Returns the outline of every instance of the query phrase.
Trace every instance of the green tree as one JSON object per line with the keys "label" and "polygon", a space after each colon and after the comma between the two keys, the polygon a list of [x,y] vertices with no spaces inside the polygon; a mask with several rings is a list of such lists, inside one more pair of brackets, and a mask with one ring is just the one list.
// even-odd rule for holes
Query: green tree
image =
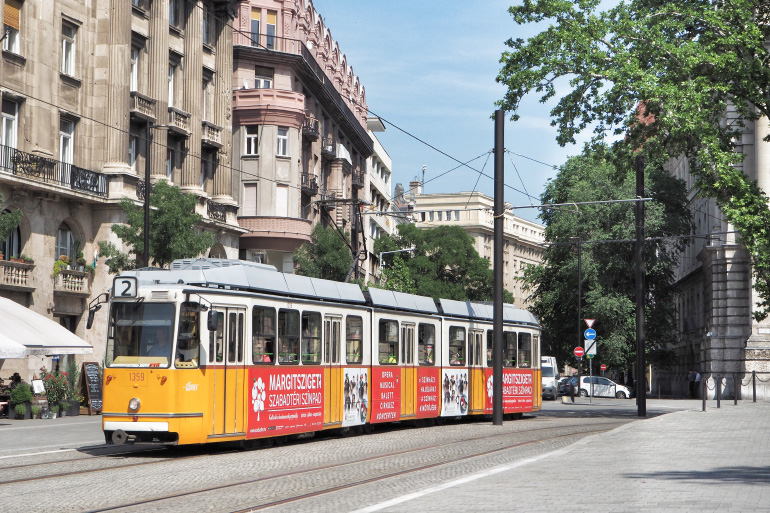
{"label": "green tree", "polygon": [[508,39],[510,50],[502,55],[498,80],[508,87],[499,105],[518,119],[517,109],[523,97],[534,91],[542,100],[559,99],[551,113],[553,125],[558,127],[558,143],[573,143],[576,134],[592,126],[595,142],[610,134],[625,135],[615,155],[630,162],[637,151],[644,156],[649,168],[659,168],[672,158],[686,158],[702,195],[715,198],[751,255],[754,286],[761,299],[754,316],[758,321],[767,317],[770,306],[770,214],[765,194],[739,168],[743,155],[736,151],[745,124],[756,121],[758,127],[766,127],[770,109],[770,52],[765,44],[770,38],[770,4],[759,0],[666,2],[659,0],[630,0],[605,11],[599,10],[600,0],[529,0],[508,9],[517,25],[538,24],[548,28],[528,39]]}
{"label": "green tree", "polygon": [[406,293],[415,294],[416,292],[414,281],[411,275],[409,268],[401,257],[397,255],[392,259],[391,265],[381,270],[381,282],[377,286],[384,289],[397,291]]}
{"label": "green tree", "polygon": [[[197,230],[196,226],[202,220],[202,216],[194,212],[197,199],[194,195],[182,193],[178,187],[169,185],[166,181],[159,181],[151,188],[150,203],[153,208],[150,212],[150,231],[149,235],[150,257],[155,266],[163,268],[169,265],[175,259],[196,257],[212,247],[215,241],[212,233]],[[128,254],[121,252],[114,244],[104,241],[98,243],[100,255],[104,258],[111,274],[138,267],[136,257],[144,253],[144,210],[131,199],[125,198],[119,203],[126,216],[126,224],[112,224],[112,230],[130,249]]]}
{"label": "green tree", "polygon": [[[473,245],[473,239],[459,226],[443,226],[427,229],[419,229],[413,224],[404,224],[398,226],[398,232],[395,236],[378,238],[375,244],[375,253],[415,247],[414,251],[387,255],[383,257],[387,267],[392,267],[395,255],[404,260],[414,283],[414,293],[429,297],[459,300],[488,301],[493,300],[493,273],[487,260],[479,256]],[[506,290],[503,301],[512,302],[514,297]]]}
{"label": "green tree", "polygon": [[[548,209],[540,216],[546,225],[545,238],[551,244],[544,249],[543,265],[527,267],[524,276],[524,287],[530,292],[531,310],[554,341],[557,359],[574,361],[572,349],[582,341],[581,329],[586,328],[578,319],[577,306],[578,272],[577,237],[581,238],[581,264],[582,318],[596,318],[595,326],[599,334],[598,347],[603,363],[620,368],[629,368],[635,360],[635,244],[634,203],[616,203],[609,204],[581,205],[579,209]],[[645,186],[654,200],[646,204],[645,233],[649,239],[645,246],[646,298],[646,329],[650,361],[664,365],[671,362],[665,347],[676,340],[674,270],[688,239],[676,237],[690,232],[692,225],[684,183],[660,169],[652,169],[646,176]],[[619,169],[613,165],[611,156],[601,147],[570,159],[560,169],[555,179],[548,183],[542,198],[543,203],[586,202],[633,197],[635,189],[635,170],[630,166]]]}
{"label": "green tree", "polygon": [[[22,210],[17,210],[12,212],[4,212],[0,214],[0,240],[5,240],[14,229],[18,227],[22,218]],[[3,201],[2,195],[0,193],[0,205]]]}
{"label": "green tree", "polygon": [[346,231],[343,236],[334,226],[326,227],[318,224],[314,227],[310,243],[305,243],[296,250],[293,257],[296,268],[295,273],[301,275],[343,282],[346,278],[352,263],[352,254],[349,246],[350,236]]}

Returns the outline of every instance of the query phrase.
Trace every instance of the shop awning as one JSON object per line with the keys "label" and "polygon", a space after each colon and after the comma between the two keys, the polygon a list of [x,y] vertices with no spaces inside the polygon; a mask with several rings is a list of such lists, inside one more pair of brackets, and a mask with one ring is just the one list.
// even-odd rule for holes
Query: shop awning
{"label": "shop awning", "polygon": [[27,354],[25,346],[16,342],[4,335],[0,333],[0,359],[21,359],[25,358]]}
{"label": "shop awning", "polygon": [[89,344],[53,320],[37,313],[7,298],[0,298],[0,325],[7,338],[26,347],[26,355],[73,354],[91,354],[94,350]]}

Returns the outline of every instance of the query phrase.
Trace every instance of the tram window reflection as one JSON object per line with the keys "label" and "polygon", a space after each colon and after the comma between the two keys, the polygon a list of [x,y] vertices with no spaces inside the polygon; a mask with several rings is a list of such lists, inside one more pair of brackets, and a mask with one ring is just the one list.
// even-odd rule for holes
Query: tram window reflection
{"label": "tram window reflection", "polygon": [[396,365],[398,362],[399,345],[398,334],[398,323],[394,320],[380,320],[379,326],[378,359],[380,364]]}
{"label": "tram window reflection", "polygon": [[503,341],[503,367],[516,367],[517,341],[517,334],[514,332],[504,332]]}
{"label": "tram window reflection", "polygon": [[200,360],[200,335],[199,331],[200,317],[200,312],[195,308],[182,306],[180,313],[177,340],[177,351],[175,357],[175,366],[182,368],[193,368],[198,367]]}
{"label": "tram window reflection", "polygon": [[303,364],[321,364],[321,315],[317,312],[302,312],[302,319],[301,359]]}
{"label": "tram window reflection", "polygon": [[275,362],[275,310],[272,308],[254,307],[252,311],[252,361],[256,364],[271,364]]}
{"label": "tram window reflection", "polygon": [[529,333],[521,333],[521,331],[518,335],[519,349],[519,367],[526,368],[531,367],[532,357],[532,335]]}
{"label": "tram window reflection", "polygon": [[420,323],[418,329],[418,360],[420,365],[435,365],[435,325]]}
{"label": "tram window reflection", "polygon": [[465,365],[466,359],[466,351],[465,328],[454,326],[449,327],[449,364],[455,366]]}
{"label": "tram window reflection", "polygon": [[[167,303],[134,304],[120,303],[112,306],[106,351],[106,365],[111,366],[129,365],[134,366],[147,366],[151,365],[165,367],[171,362],[172,354],[172,338],[175,309],[174,305]],[[162,349],[158,339],[165,335],[165,343]],[[159,329],[164,330],[164,335],[157,335]]]}
{"label": "tram window reflection", "polygon": [[361,363],[363,358],[362,351],[363,343],[362,345],[363,323],[362,317],[357,316],[348,316],[346,320],[346,363]]}
{"label": "tram window reflection", "polygon": [[210,332],[209,349],[209,363],[220,363],[223,361],[224,345],[224,312],[216,312],[218,319],[216,332]]}
{"label": "tram window reflection", "polygon": [[493,367],[494,357],[494,330],[487,330],[486,359],[487,357],[487,367]]}
{"label": "tram window reflection", "polygon": [[299,312],[296,310],[279,309],[278,328],[278,362],[285,364],[298,364],[299,324]]}

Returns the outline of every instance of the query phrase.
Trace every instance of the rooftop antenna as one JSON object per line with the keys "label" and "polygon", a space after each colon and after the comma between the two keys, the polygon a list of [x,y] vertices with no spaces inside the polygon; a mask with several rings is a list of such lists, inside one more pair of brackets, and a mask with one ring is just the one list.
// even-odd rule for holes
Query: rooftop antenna
{"label": "rooftop antenna", "polygon": [[422,168],[422,178],[421,183],[422,193],[425,194],[424,186],[425,182],[425,177],[426,165],[423,165]]}

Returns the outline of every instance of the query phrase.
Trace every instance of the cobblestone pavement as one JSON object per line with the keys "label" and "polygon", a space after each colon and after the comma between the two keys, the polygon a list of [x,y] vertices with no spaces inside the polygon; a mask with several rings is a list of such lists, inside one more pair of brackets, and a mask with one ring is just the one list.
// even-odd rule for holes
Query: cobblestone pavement
{"label": "cobblestone pavement", "polygon": [[[620,513],[625,512],[770,512],[770,403],[745,401],[736,406],[725,400],[719,410],[711,400],[707,412],[702,412],[698,401],[681,401],[672,403],[691,403],[691,409],[626,424],[609,432],[588,437],[562,449],[524,461],[516,461],[440,486],[414,492],[411,496],[394,496],[391,501],[365,507],[360,511],[496,511]],[[664,405],[648,400],[648,410],[653,404]]]}

